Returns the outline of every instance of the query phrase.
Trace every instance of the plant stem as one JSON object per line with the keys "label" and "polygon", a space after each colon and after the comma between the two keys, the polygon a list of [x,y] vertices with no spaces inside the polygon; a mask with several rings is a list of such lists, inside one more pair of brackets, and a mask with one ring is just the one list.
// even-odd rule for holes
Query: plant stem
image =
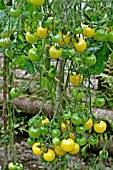
{"label": "plant stem", "polygon": [[[8,113],[7,106],[7,83],[6,78],[7,80],[6,66],[6,60],[7,58],[4,54],[4,62],[3,73],[4,71],[3,78],[4,85],[3,88],[3,114],[4,128],[4,136],[7,135],[7,111]],[[3,170],[5,170],[7,167],[8,162],[7,149],[7,143],[5,140],[4,145],[4,161]]]}

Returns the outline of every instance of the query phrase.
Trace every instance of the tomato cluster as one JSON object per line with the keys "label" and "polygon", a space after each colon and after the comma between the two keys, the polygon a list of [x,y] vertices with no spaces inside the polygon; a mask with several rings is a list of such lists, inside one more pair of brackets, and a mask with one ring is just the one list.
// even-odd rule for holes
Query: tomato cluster
{"label": "tomato cluster", "polygon": [[[65,155],[67,153],[72,155],[82,151],[83,147],[87,145],[94,145],[98,143],[98,135],[96,134],[101,134],[105,132],[107,125],[103,120],[96,122],[86,113],[82,114],[82,116],[76,113],[74,113],[67,109],[60,115],[60,118],[50,119],[44,116],[37,116],[37,115],[29,120],[29,137],[27,141],[27,144],[31,146],[34,154],[41,157],[45,162],[51,162],[58,157],[61,156]],[[90,130],[89,136],[87,138],[85,134],[85,133],[89,132]],[[93,132],[92,135],[90,133]]]}

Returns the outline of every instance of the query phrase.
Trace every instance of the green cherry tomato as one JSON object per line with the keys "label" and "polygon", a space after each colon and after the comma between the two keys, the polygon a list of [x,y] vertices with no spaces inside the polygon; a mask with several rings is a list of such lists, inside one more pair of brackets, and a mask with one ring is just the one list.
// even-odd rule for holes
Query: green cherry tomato
{"label": "green cherry tomato", "polygon": [[40,117],[39,116],[36,120],[35,124],[37,125],[35,126],[39,126],[42,122],[42,118]]}
{"label": "green cherry tomato", "polygon": [[101,150],[99,153],[100,158],[104,159],[108,158],[108,151],[105,150]]}
{"label": "green cherry tomato", "polygon": [[85,60],[88,66],[93,66],[96,62],[96,57],[93,53],[91,56],[87,56]]}
{"label": "green cherry tomato", "polygon": [[52,129],[51,134],[53,139],[55,137],[60,137],[61,133],[59,129]]}
{"label": "green cherry tomato", "polygon": [[32,15],[34,21],[42,20],[43,18],[43,13],[41,12],[34,11]]}
{"label": "green cherry tomato", "polygon": [[84,92],[79,92],[76,97],[77,100],[81,100],[84,96],[85,95]]}
{"label": "green cherry tomato", "polygon": [[8,57],[13,57],[14,53],[15,52],[11,49],[6,49],[5,51],[5,55]]}
{"label": "green cherry tomato", "polygon": [[78,115],[74,114],[71,116],[71,122],[75,125],[80,125],[82,122],[82,120]]}
{"label": "green cherry tomato", "polygon": [[74,29],[73,32],[75,34],[81,34],[82,32],[82,27],[78,27]]}
{"label": "green cherry tomato", "polygon": [[52,42],[54,42],[58,43],[60,40],[60,35],[58,34],[55,35],[51,37]]}
{"label": "green cherry tomato", "polygon": [[35,6],[39,6],[44,4],[45,0],[29,0],[30,3]]}
{"label": "green cherry tomato", "polygon": [[76,136],[76,144],[77,142],[80,146],[84,146],[86,143],[86,137],[84,136]]}
{"label": "green cherry tomato", "polygon": [[20,96],[20,92],[19,88],[15,87],[11,89],[10,94],[12,98],[18,98]]}
{"label": "green cherry tomato", "polygon": [[84,124],[89,120],[89,116],[87,114],[83,114],[82,119],[82,123]]}
{"label": "green cherry tomato", "polygon": [[58,137],[54,137],[52,140],[52,141],[54,145],[55,146],[59,146],[61,142],[60,138]]}
{"label": "green cherry tomato", "polygon": [[8,169],[11,170],[16,170],[16,166],[17,168],[16,164],[15,164],[12,162],[11,161],[8,165]]}
{"label": "green cherry tomato", "polygon": [[35,143],[35,139],[33,138],[29,138],[27,139],[27,143],[30,147],[31,146]]}
{"label": "green cherry tomato", "polygon": [[52,22],[48,19],[47,20],[43,20],[42,23],[42,27],[45,28],[49,28],[51,26]]}
{"label": "green cherry tomato", "polygon": [[88,143],[91,145],[94,145],[98,143],[97,137],[96,139],[94,136],[90,136],[88,139]]}
{"label": "green cherry tomato", "polygon": [[37,34],[35,33],[26,32],[25,36],[26,40],[28,43],[32,44],[36,42],[37,42],[38,38]]}
{"label": "green cherry tomato", "polygon": [[79,134],[83,134],[86,130],[85,126],[81,126],[83,125],[79,126],[76,126],[76,133]]}
{"label": "green cherry tomato", "polygon": [[63,112],[63,118],[66,120],[71,118],[71,111],[69,110],[67,110]]}
{"label": "green cherry tomato", "polygon": [[23,165],[20,163],[16,163],[16,170],[23,170]]}
{"label": "green cherry tomato", "polygon": [[18,9],[12,8],[10,10],[10,16],[13,18],[18,18],[20,16],[21,12],[21,10],[17,8]]}
{"label": "green cherry tomato", "polygon": [[36,62],[40,61],[41,56],[39,55],[36,48],[31,48],[28,52],[28,59],[32,61],[32,62]]}
{"label": "green cherry tomato", "polygon": [[94,35],[94,39],[97,41],[101,41],[102,42],[107,41],[108,37],[108,33],[104,30],[103,29],[99,29],[99,31],[98,29]]}
{"label": "green cherry tomato", "polygon": [[30,138],[38,138],[40,135],[40,130],[41,129],[32,127],[28,129],[30,130],[28,131]]}
{"label": "green cherry tomato", "polygon": [[57,69],[53,67],[54,68],[51,68],[48,72],[48,76],[52,78],[55,78],[57,75]]}
{"label": "green cherry tomato", "polygon": [[45,136],[48,132],[48,128],[44,126],[42,126],[41,125],[40,130],[41,135]]}
{"label": "green cherry tomato", "polygon": [[101,97],[99,97],[95,99],[95,104],[97,107],[101,107],[105,105],[105,99]]}

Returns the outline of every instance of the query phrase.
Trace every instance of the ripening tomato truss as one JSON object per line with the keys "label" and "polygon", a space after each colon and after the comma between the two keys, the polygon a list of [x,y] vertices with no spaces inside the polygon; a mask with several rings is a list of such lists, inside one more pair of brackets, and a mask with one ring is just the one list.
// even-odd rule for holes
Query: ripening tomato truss
{"label": "ripening tomato truss", "polygon": [[[14,105],[17,98],[23,99],[24,95],[34,102],[29,111],[33,112],[37,111],[36,115],[31,117],[28,123],[27,129],[29,137],[28,138],[27,143],[32,149],[33,154],[40,157],[40,160],[47,165],[58,163],[63,157],[66,162],[68,156],[80,153],[84,156],[87,156],[87,149],[99,144],[100,139],[104,141],[104,135],[109,137],[112,130],[108,133],[109,129],[106,119],[102,118],[96,117],[92,110],[92,107],[101,108],[105,108],[108,98],[97,89],[92,81],[92,76],[98,75],[104,72],[108,58],[113,59],[113,23],[112,19],[113,13],[110,2],[103,0],[100,5],[98,4],[90,3],[90,0],[86,3],[70,1],[69,2],[59,0],[55,1],[43,0],[28,0],[24,2],[21,0],[10,4],[2,2],[2,6],[0,8],[1,14],[0,27],[1,25],[0,36],[0,52],[4,53],[4,65],[0,70],[4,74],[3,91],[3,97],[7,96],[4,101],[4,108],[7,108],[7,112],[8,114],[4,120],[8,120],[8,127],[4,127],[4,132],[8,131],[8,135],[12,133],[14,137],[13,131],[9,133],[8,129],[13,130],[15,129],[9,127],[15,127],[14,111],[21,112]],[[15,71],[13,71],[18,68],[25,71],[25,76],[30,74],[30,80],[26,79],[24,83],[15,83],[14,77]],[[11,161],[8,166],[9,170],[23,170],[23,165]],[[108,152],[104,146],[103,150],[99,152],[99,156],[103,159],[108,158]],[[35,100],[40,100],[40,104],[35,106]],[[13,139],[10,142],[10,146],[14,146]],[[108,142],[108,138],[106,137],[106,143]],[[62,162],[59,166],[64,166]],[[58,170],[60,167],[56,167]]]}

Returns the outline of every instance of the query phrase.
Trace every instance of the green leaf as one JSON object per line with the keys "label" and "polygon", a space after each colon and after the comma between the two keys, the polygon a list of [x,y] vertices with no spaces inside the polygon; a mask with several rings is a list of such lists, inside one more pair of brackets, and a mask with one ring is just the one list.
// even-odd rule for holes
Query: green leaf
{"label": "green leaf", "polygon": [[4,0],[0,0],[0,10],[6,9],[5,8]]}
{"label": "green leaf", "polygon": [[71,158],[69,154],[66,154],[66,157],[69,164],[71,162]]}
{"label": "green leaf", "polygon": [[23,55],[21,56],[20,56],[13,61],[9,66],[9,68],[10,68],[17,65],[21,65],[21,63],[25,63],[26,61],[26,57],[28,57]]}
{"label": "green leaf", "polygon": [[26,69],[29,74],[34,74],[35,72],[35,67],[33,63],[33,62],[28,59],[27,58],[26,65]]}
{"label": "green leaf", "polygon": [[74,165],[75,170],[76,169],[80,169],[80,165],[76,163]]}

